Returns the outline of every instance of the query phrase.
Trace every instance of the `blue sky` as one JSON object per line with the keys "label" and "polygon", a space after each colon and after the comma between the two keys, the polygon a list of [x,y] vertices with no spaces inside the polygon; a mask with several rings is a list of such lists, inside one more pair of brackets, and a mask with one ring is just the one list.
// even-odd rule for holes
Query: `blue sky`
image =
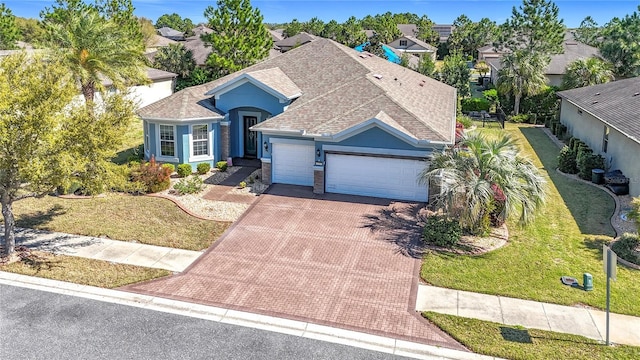
{"label": "blue sky", "polygon": [[[252,5],[260,9],[267,22],[288,22],[295,18],[303,22],[315,16],[325,21],[333,19],[343,23],[351,15],[361,18],[369,14],[373,15],[389,11],[395,13],[411,12],[420,15],[425,14],[436,23],[450,24],[458,16],[463,13],[475,21],[485,16],[501,24],[510,16],[512,7],[521,5],[521,1],[492,0],[449,0],[429,1],[415,0],[411,1],[393,0],[253,0]],[[614,17],[622,17],[635,11],[640,3],[638,0],[617,1],[599,0],[555,0],[560,10],[560,16],[568,27],[577,27],[583,18],[590,14],[599,24],[603,25]],[[137,15],[146,17],[155,22],[160,15],[174,12],[191,19],[196,23],[204,21],[203,10],[210,5],[215,6],[216,0],[190,0],[186,1],[174,0],[133,0]],[[40,11],[55,2],[50,0],[2,0],[17,16],[38,18]]]}

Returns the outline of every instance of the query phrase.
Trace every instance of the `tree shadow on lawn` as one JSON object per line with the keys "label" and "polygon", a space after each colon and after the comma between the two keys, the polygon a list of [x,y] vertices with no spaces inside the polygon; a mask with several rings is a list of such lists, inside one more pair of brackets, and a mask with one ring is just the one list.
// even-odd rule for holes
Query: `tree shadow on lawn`
{"label": "tree shadow on lawn", "polygon": [[135,158],[142,161],[144,151],[143,144],[140,145],[118,152],[114,158],[111,161],[116,164],[119,165],[127,164],[131,159]]}
{"label": "tree shadow on lawn", "polygon": [[615,232],[609,221],[615,208],[614,201],[607,193],[602,190],[566,177],[556,171],[559,149],[540,128],[530,127],[525,127],[520,130],[535,152],[542,163],[545,170],[558,191],[576,223],[583,234],[615,236]]}
{"label": "tree shadow on lawn", "polygon": [[56,204],[49,209],[45,211],[37,211],[25,214],[21,214],[16,220],[16,226],[24,228],[37,228],[43,230],[51,230],[45,226],[45,225],[51,222],[57,216],[63,215],[67,212],[62,205]]}

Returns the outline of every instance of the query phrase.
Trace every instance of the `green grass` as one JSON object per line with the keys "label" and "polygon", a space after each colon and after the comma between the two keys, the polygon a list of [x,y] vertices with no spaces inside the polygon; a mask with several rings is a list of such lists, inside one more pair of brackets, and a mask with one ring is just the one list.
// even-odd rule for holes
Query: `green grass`
{"label": "green grass", "polygon": [[143,196],[135,196],[109,193],[104,197],[81,199],[65,199],[49,196],[37,199],[33,198],[24,199],[14,203],[14,213],[17,219],[17,226],[89,236],[106,236],[112,239],[123,240],[134,240],[142,243],[191,250],[200,250],[208,248],[228,227],[230,223],[197,219],[187,214],[169,200]]}
{"label": "green grass", "polygon": [[[602,268],[602,245],[612,240],[614,231],[609,222],[614,209],[614,200],[602,190],[565,177],[555,171],[559,149],[540,129],[527,125],[507,124],[506,132],[511,134],[519,140],[524,154],[532,158],[541,169],[549,182],[548,200],[545,206],[532,224],[523,229],[509,222],[510,240],[505,247],[484,255],[474,256],[428,253],[424,257],[420,276],[427,282],[437,286],[567,305],[584,304],[601,309],[605,307],[605,278]],[[640,271],[619,267],[617,275],[618,280],[612,284],[611,312],[640,316],[640,302],[636,299],[640,291]],[[567,275],[581,278],[584,271],[594,275],[594,291],[588,292],[561,285],[560,276]],[[497,126],[480,130],[493,135],[503,132]]]}
{"label": "green grass", "polygon": [[128,130],[123,139],[123,143],[116,156],[111,160],[117,164],[126,164],[130,156],[142,157],[143,149],[143,135],[142,120],[134,120]]}
{"label": "green grass", "polygon": [[0,265],[0,271],[4,271],[31,276],[64,281],[105,288],[115,288],[160,277],[171,275],[171,271],[121,264],[110,263],[106,261],[38,252],[34,252],[30,262],[20,261],[5,265]]}
{"label": "green grass", "polygon": [[640,347],[622,346],[609,347],[594,340],[579,336],[513,326],[473,319],[469,319],[455,316],[426,312],[422,315],[431,321],[472,351],[485,355],[517,360],[545,360],[549,359],[560,360],[588,359],[593,360],[603,359],[630,360],[640,358]]}

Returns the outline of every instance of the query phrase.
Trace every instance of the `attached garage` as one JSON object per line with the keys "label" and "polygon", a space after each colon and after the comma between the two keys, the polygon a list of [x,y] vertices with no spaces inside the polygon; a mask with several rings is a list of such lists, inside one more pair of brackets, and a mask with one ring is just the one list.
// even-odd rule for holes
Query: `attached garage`
{"label": "attached garage", "polygon": [[272,143],[272,182],[277,183],[298,185],[309,186],[313,186],[314,178],[314,172],[313,168],[315,159],[314,143],[310,142],[282,143]]}
{"label": "attached garage", "polygon": [[326,153],[325,182],[325,192],[388,198],[394,199],[426,202],[428,198],[428,187],[418,183],[418,176],[427,165],[426,161],[419,159],[399,158]]}

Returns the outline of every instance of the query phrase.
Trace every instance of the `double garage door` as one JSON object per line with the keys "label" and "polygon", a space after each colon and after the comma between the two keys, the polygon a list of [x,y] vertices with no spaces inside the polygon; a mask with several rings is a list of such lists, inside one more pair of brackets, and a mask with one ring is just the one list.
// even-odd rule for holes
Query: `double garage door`
{"label": "double garage door", "polygon": [[[396,158],[327,153],[325,159],[325,192],[417,201],[427,201],[428,193],[427,186],[418,183],[418,177],[427,164],[424,160]],[[280,143],[273,143],[272,160],[273,182],[309,186],[313,186],[315,150],[313,145]]]}

